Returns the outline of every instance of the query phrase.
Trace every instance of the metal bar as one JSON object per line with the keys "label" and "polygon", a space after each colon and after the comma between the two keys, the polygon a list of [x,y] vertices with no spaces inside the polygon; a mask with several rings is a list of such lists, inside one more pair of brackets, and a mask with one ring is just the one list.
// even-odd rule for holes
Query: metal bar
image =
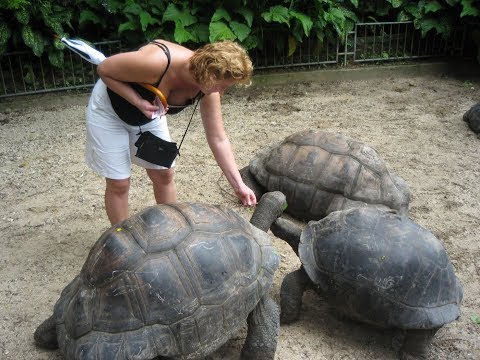
{"label": "metal bar", "polygon": [[357,41],[357,38],[358,24],[355,24],[354,31],[354,36],[353,53],[353,60],[355,63],[356,59]]}
{"label": "metal bar", "polygon": [[0,73],[2,84],[4,90],[4,94],[7,94],[7,89],[5,80],[4,76],[3,72],[4,73],[2,65],[2,63],[0,60]]}
{"label": "metal bar", "polygon": [[384,48],[384,36],[385,32],[384,30],[384,26],[382,23],[381,32],[381,45],[380,52],[382,55],[383,58]]}
{"label": "metal bar", "polygon": [[13,69],[11,61],[11,56],[8,56],[9,64],[10,73],[12,81],[14,93],[17,93],[15,79],[13,73]]}
{"label": "metal bar", "polygon": [[[42,76],[43,88],[45,89],[47,88],[47,84],[45,79],[45,75],[43,65],[42,58],[39,59],[41,75]],[[54,85],[55,87],[55,83],[54,81]],[[53,71],[52,72],[53,74]]]}
{"label": "metal bar", "polygon": [[389,26],[390,31],[389,32],[388,51],[389,57],[391,56],[391,52],[392,38],[392,32],[393,26],[391,23]]}
{"label": "metal bar", "polygon": [[88,85],[82,86],[84,85],[79,85],[77,86],[72,86],[62,87],[51,89],[45,89],[34,91],[27,91],[20,93],[13,93],[3,96],[3,94],[0,98],[5,98],[12,97],[20,95],[28,95],[41,94],[54,92],[72,90],[81,89],[85,89],[93,86]]}
{"label": "metal bar", "polygon": [[27,91],[26,86],[25,78],[24,76],[23,67],[21,59],[21,57],[19,57],[20,71],[21,76],[23,85],[24,91]]}

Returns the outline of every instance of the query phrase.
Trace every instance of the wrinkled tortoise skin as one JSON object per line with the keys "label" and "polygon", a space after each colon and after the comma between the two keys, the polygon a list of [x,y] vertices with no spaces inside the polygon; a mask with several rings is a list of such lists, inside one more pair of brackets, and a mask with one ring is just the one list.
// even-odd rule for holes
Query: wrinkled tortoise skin
{"label": "wrinkled tortoise skin", "polygon": [[187,203],[150,207],[103,234],[92,249],[80,274],[64,290],[54,309],[59,346],[67,359],[151,359],[157,356],[186,359],[203,357],[218,348],[243,326],[249,314],[269,288],[279,260],[266,234],[254,227],[233,211],[221,206]]}
{"label": "wrinkled tortoise skin", "polygon": [[410,191],[405,181],[387,169],[386,165],[374,149],[360,142],[348,138],[341,134],[309,130],[289,135],[281,144],[261,150],[250,162],[249,171],[260,185],[267,191],[279,190],[286,195],[288,206],[286,212],[301,220],[319,220],[331,212],[348,208],[365,206],[369,204],[389,207],[403,213],[407,213],[410,199]]}

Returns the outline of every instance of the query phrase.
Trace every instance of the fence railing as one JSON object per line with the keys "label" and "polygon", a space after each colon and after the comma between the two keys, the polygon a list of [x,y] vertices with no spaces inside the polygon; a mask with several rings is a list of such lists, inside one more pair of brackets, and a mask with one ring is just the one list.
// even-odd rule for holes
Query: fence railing
{"label": "fence railing", "polygon": [[[422,37],[419,31],[414,29],[413,22],[384,22],[380,23],[358,23],[351,32],[346,35],[344,39],[328,39],[321,41],[315,38],[305,39],[291,55],[287,46],[281,42],[265,41],[262,50],[255,50],[250,53],[256,69],[266,69],[285,68],[302,66],[307,67],[323,65],[347,65],[352,63],[383,62],[405,60],[413,60],[421,58],[465,57],[467,32],[465,28],[456,29],[450,38],[446,39],[439,35],[429,35]],[[47,92],[92,87],[97,79],[95,67],[76,54],[65,50],[65,65],[61,68],[52,67],[46,58],[38,58],[27,52],[7,53],[0,58],[0,98],[5,97]],[[95,43],[96,48],[108,55],[121,51],[121,43],[117,41]],[[267,33],[263,38],[268,39],[276,38]]]}
{"label": "fence railing", "polygon": [[413,60],[423,58],[437,58],[450,56],[465,57],[466,28],[456,29],[449,39],[445,39],[440,35],[428,34],[423,38],[419,31],[414,29],[413,22],[383,22],[381,23],[357,23],[352,31],[347,34],[344,39],[327,39],[323,42],[315,38],[311,38],[298,45],[294,53],[289,55],[287,46],[273,42],[265,43],[261,52],[257,50],[252,53],[256,69],[282,68],[299,66],[338,65],[347,65],[353,63],[378,62],[389,62],[403,60]]}
{"label": "fence railing", "polygon": [[[14,52],[3,55],[0,59],[0,98],[9,96],[35,94],[55,91],[70,90],[93,86],[97,79],[96,69],[94,65],[84,60],[78,55],[71,51],[65,50],[64,59],[64,66],[60,68],[51,65],[48,61],[48,57],[37,57],[29,52]],[[96,42],[95,47],[106,55],[110,55],[119,52],[122,44],[118,41]]]}

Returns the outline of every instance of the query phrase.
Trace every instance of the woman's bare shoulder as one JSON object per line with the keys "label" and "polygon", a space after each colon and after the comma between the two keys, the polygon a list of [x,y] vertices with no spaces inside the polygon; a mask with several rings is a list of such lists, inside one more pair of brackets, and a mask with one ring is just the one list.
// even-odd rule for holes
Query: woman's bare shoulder
{"label": "woman's bare shoulder", "polygon": [[182,45],[165,40],[161,39],[155,39],[154,42],[162,43],[163,44],[167,46],[170,52],[181,53],[191,54],[193,51]]}

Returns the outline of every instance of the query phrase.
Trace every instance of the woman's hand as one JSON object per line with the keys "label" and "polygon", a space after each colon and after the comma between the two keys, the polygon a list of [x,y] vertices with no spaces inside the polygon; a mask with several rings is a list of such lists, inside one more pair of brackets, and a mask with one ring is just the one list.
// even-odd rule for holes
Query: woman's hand
{"label": "woman's hand", "polygon": [[243,205],[248,206],[252,206],[256,205],[257,201],[256,197],[254,193],[249,187],[244,184],[242,184],[239,188],[235,189],[236,196],[239,198]]}
{"label": "woman's hand", "polygon": [[158,116],[164,115],[165,113],[163,106],[160,107],[159,105],[155,103],[153,104],[146,100],[140,98],[138,102],[135,106],[149,119],[152,119]]}

